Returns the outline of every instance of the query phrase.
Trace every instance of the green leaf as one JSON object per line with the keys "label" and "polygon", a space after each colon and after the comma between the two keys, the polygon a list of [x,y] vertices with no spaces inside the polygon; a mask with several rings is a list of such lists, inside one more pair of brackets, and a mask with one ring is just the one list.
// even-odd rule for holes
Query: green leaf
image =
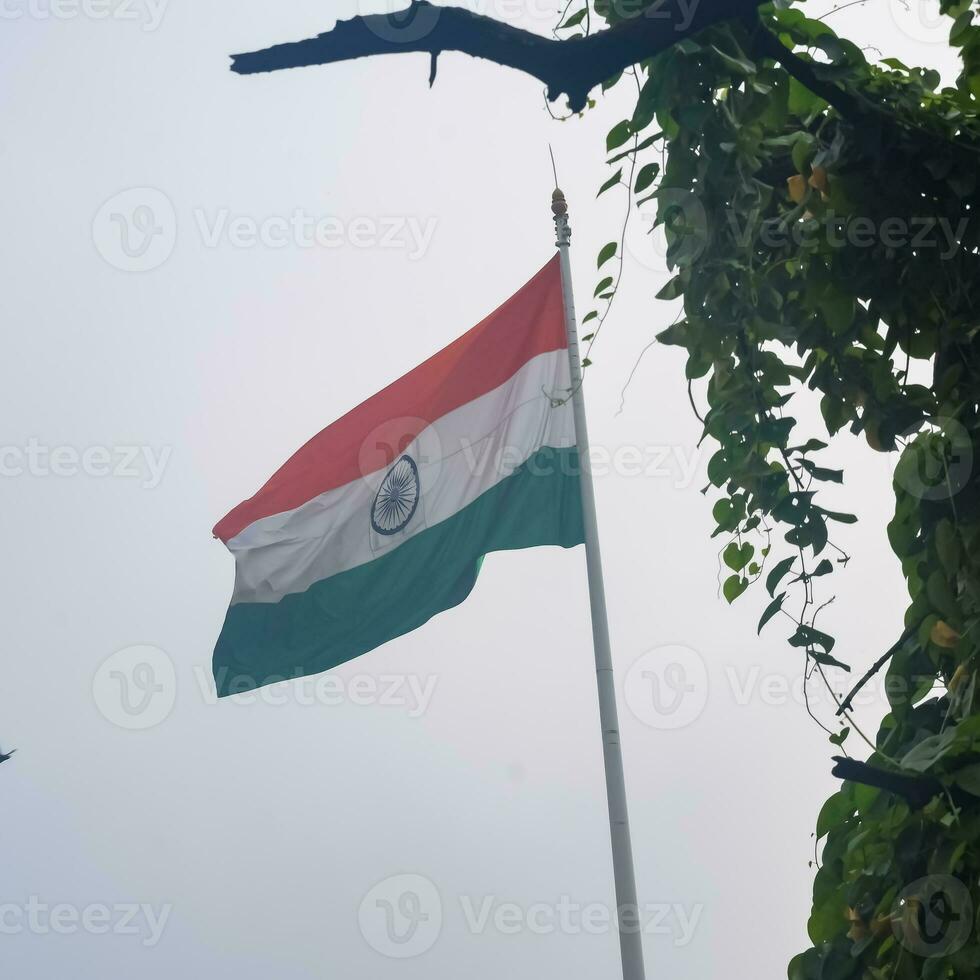
{"label": "green leaf", "polygon": [[678,298],[683,292],[683,286],[682,277],[679,275],[672,279],[657,293],[655,298],[662,300],[672,300]]}
{"label": "green leaf", "polygon": [[805,454],[823,449],[828,448],[828,444],[812,437],[804,445],[789,447],[786,452],[792,453]]}
{"label": "green leaf", "polygon": [[816,833],[819,840],[833,829],[839,826],[854,815],[856,809],[849,794],[843,791],[839,791],[828,799],[824,804],[817,819]]}
{"label": "green leaf", "polygon": [[733,541],[725,550],[723,554],[723,560],[733,571],[740,571],[744,569],[754,555],[754,546],[750,543],[746,542],[740,546]]}
{"label": "green leaf", "polygon": [[854,524],[858,520],[856,516],[851,514],[825,510],[821,510],[821,513],[827,518],[845,524]]}
{"label": "green leaf", "polygon": [[853,297],[842,290],[829,288],[819,300],[819,306],[829,329],[836,335],[845,332],[853,321],[855,313],[855,303]]}
{"label": "green leaf", "polygon": [[850,734],[850,727],[845,726],[839,733],[833,734],[829,737],[829,741],[833,744],[838,746],[842,746],[844,742]]}
{"label": "green leaf", "polygon": [[813,148],[815,143],[815,139],[810,133],[799,133],[793,143],[791,153],[793,163],[797,173],[802,174],[806,173],[813,155]]}
{"label": "green leaf", "polygon": [[962,550],[956,530],[951,521],[943,518],[936,527],[935,536],[936,551],[943,568],[948,576],[953,577],[958,569],[962,554]]}
{"label": "green leaf", "polygon": [[617,148],[627,141],[632,134],[631,124],[630,120],[624,119],[613,127],[608,134],[606,140],[606,150],[610,151]]}
{"label": "green leaf", "polygon": [[760,619],[757,630],[757,635],[760,634],[765,625],[781,610],[783,602],[787,594],[786,592],[782,592],[779,596],[774,599],[768,606]]}
{"label": "green leaf", "polygon": [[951,584],[947,576],[938,569],[932,571],[927,580],[927,595],[934,608],[948,618],[955,620],[957,616],[957,605]]}
{"label": "green leaf", "polygon": [[957,16],[950,31],[949,40],[951,45],[958,47],[960,43],[969,32],[968,30],[972,22],[973,14],[971,10],[967,10]]}
{"label": "green leaf", "polygon": [[613,241],[608,243],[600,250],[597,261],[597,267],[600,268],[608,261],[615,256],[618,248],[617,242]]}
{"label": "green leaf", "polygon": [[824,100],[814,94],[805,86],[794,77],[791,77],[789,85],[788,107],[791,113],[804,119],[808,119],[812,115],[825,109],[827,104]]}
{"label": "green leaf", "polygon": [[622,175],[622,169],[618,169],[616,173],[605,182],[600,188],[596,196],[600,196],[608,190],[620,183]]}
{"label": "green leaf", "polygon": [[653,183],[660,171],[660,163],[653,162],[645,165],[641,168],[637,176],[634,187],[634,192],[639,195]]}
{"label": "green leaf", "polygon": [[723,594],[729,604],[733,603],[745,590],[748,586],[748,581],[739,575],[735,574],[726,579],[723,585]]}
{"label": "green leaf", "polygon": [[957,733],[955,727],[946,729],[943,733],[925,737],[901,759],[901,767],[917,772],[925,772],[946,755],[953,748]]}
{"label": "green leaf", "polygon": [[600,282],[597,286],[594,293],[594,297],[597,297],[612,285],[614,281],[612,277],[607,277],[600,281]]}
{"label": "green leaf", "polygon": [[813,627],[805,625],[798,625],[796,631],[789,641],[790,645],[799,648],[807,648],[811,653],[820,652],[827,654],[831,652],[836,642],[833,637]]}
{"label": "green leaf", "polygon": [[651,136],[644,139],[634,148],[623,151],[607,160],[607,165],[610,165],[646,149],[663,138],[664,135],[661,131]]}
{"label": "green leaf", "polygon": [[588,11],[588,8],[584,8],[569,16],[565,22],[559,26],[558,30],[568,29],[577,25],[584,20]]}
{"label": "green leaf", "polygon": [[810,651],[810,656],[815,662],[824,666],[828,666],[840,669],[850,673],[851,669],[848,665],[828,654],[817,651]]}
{"label": "green leaf", "polygon": [[766,587],[771,597],[775,594],[775,590],[779,583],[791,569],[795,561],[795,557],[789,557],[776,564],[767,577],[766,582]]}
{"label": "green leaf", "polygon": [[957,771],[954,776],[954,783],[972,795],[980,797],[980,763],[967,766]]}
{"label": "green leaf", "polygon": [[808,460],[804,459],[801,464],[812,477],[817,480],[841,484],[843,483],[844,475],[842,470],[825,468],[817,466]]}
{"label": "green leaf", "polygon": [[755,63],[742,57],[732,56],[723,51],[715,45],[711,45],[711,50],[722,60],[724,64],[738,75],[743,76],[754,75],[756,71],[756,67]]}
{"label": "green leaf", "polygon": [[744,516],[744,504],[737,505],[730,498],[722,498],[716,502],[712,511],[712,515],[719,526],[715,533],[720,533],[726,531],[734,531]]}

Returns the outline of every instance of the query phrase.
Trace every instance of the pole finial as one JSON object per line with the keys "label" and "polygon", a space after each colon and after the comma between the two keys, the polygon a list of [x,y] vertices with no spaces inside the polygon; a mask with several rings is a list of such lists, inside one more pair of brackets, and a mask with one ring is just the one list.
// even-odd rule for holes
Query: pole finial
{"label": "pole finial", "polygon": [[549,143],[549,148],[555,184],[555,188],[552,195],[552,202],[551,207],[554,218],[557,238],[556,246],[560,248],[567,247],[570,243],[571,234],[568,219],[568,206],[563,191],[559,188],[556,162],[553,150]]}
{"label": "pole finial", "polygon": [[570,245],[571,233],[568,218],[568,206],[564,194],[560,189],[556,188],[552,196],[552,203],[551,207],[554,217],[557,238],[556,246],[560,248]]}

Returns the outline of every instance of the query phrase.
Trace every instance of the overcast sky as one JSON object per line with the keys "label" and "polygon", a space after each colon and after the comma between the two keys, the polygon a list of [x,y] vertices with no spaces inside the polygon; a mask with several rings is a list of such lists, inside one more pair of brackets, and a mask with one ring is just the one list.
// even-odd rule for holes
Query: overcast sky
{"label": "overcast sky", "polygon": [[[617,975],[612,882],[582,548],[491,555],[468,602],[327,677],[216,705],[210,693],[210,655],[232,590],[233,560],[209,529],[311,435],[463,332],[524,283],[552,255],[550,141],[571,207],[575,283],[581,313],[588,312],[597,248],[617,235],[625,202],[613,192],[597,202],[605,130],[629,112],[625,90],[580,120],[552,122],[534,79],[448,54],[430,92],[427,59],[416,55],[241,79],[228,71],[228,54],[319,33],[356,6],[313,2],[2,0],[0,313],[4,339],[0,492],[5,604],[0,709],[0,747],[20,750],[0,771],[0,971],[16,980],[199,977],[378,980],[447,977],[590,980]],[[619,412],[623,386],[641,352],[675,312],[652,298],[667,276],[641,214],[630,233],[624,288],[594,353],[587,392],[636,859],[648,977],[778,976],[806,940],[816,812],[833,787],[827,740],[800,703],[800,664],[779,622],[755,637],[766,596],[756,588],[730,609],[720,596],[705,466],[676,348],[646,351]],[[857,673],[896,639],[905,602],[898,566],[885,547],[892,462],[844,436],[826,460],[847,467],[846,483],[826,498],[862,518],[838,537],[853,557],[822,620]],[[907,62],[940,66],[943,34],[893,0],[835,14],[836,27]],[[478,9],[547,33],[554,6],[500,1]],[[872,732],[883,706],[875,695],[860,712]],[[814,690],[814,711],[831,724],[829,696]],[[797,409],[819,436],[813,404]]]}

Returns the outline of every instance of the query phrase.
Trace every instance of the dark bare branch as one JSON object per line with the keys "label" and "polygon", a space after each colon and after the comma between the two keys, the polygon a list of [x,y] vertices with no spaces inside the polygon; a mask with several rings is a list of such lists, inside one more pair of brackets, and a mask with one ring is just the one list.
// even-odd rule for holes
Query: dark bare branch
{"label": "dark bare branch", "polygon": [[528,32],[461,8],[435,6],[423,0],[416,0],[403,12],[359,17],[337,23],[335,28],[314,38],[233,56],[232,69],[240,75],[348,61],[373,55],[420,52],[435,56],[453,50],[525,72],[545,83],[551,101],[566,93],[573,112],[585,108],[589,91],[628,67],[641,62],[711,24],[750,15],[762,0],[661,0],[637,14],[634,19],[586,38],[561,41]]}
{"label": "dark bare branch", "polygon": [[837,717],[843,714],[851,707],[854,698],[871,678],[885,665],[918,630],[919,623],[905,631],[898,641],[877,660],[848,694],[841,704],[836,712]]}
{"label": "dark bare branch", "polygon": [[947,792],[957,807],[974,806],[978,799],[955,785],[947,791],[939,780],[929,775],[913,776],[884,770],[864,762],[844,757],[834,757],[833,775],[841,779],[885,790],[905,799],[913,809],[920,809],[925,806],[936,796]]}

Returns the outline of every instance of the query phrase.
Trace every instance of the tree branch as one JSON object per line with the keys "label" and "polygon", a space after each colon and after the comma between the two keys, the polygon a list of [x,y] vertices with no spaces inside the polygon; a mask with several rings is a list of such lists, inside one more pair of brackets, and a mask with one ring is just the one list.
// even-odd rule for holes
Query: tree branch
{"label": "tree branch", "polygon": [[833,775],[838,778],[882,789],[904,798],[916,810],[924,806],[935,796],[942,792],[942,786],[938,781],[929,777],[914,777],[885,771],[860,761],[842,757],[834,757]]}
{"label": "tree branch", "polygon": [[233,56],[232,70],[242,75],[315,65],[343,62],[373,55],[420,52],[436,56],[445,51],[457,51],[525,72],[543,82],[551,101],[566,93],[572,112],[584,110],[590,90],[625,69],[643,61],[712,24],[751,14],[763,0],[660,0],[636,15],[633,19],[588,37],[561,41],[538,35],[461,8],[435,6],[423,0],[414,0],[406,10],[393,14],[368,15],[338,22],[334,29],[309,39]]}
{"label": "tree branch", "polygon": [[919,623],[905,631],[897,642],[877,660],[848,694],[835,714],[839,717],[850,708],[854,698],[871,678],[885,665],[918,630]]}
{"label": "tree branch", "polygon": [[[936,796],[944,792],[943,784],[939,780],[927,775],[913,776],[890,772],[857,760],[841,757],[833,757],[835,765],[831,774],[838,778],[882,789],[904,798],[913,809],[920,809],[925,806]],[[954,785],[949,791],[950,797],[956,806],[963,807],[977,803],[977,799]]]}
{"label": "tree branch", "polygon": [[853,120],[870,114],[869,109],[857,97],[834,84],[822,81],[817,75],[812,63],[802,58],[785,46],[775,34],[759,24],[752,38],[756,55],[769,58],[781,64],[784,70],[812,92],[832,106],[845,118]]}

